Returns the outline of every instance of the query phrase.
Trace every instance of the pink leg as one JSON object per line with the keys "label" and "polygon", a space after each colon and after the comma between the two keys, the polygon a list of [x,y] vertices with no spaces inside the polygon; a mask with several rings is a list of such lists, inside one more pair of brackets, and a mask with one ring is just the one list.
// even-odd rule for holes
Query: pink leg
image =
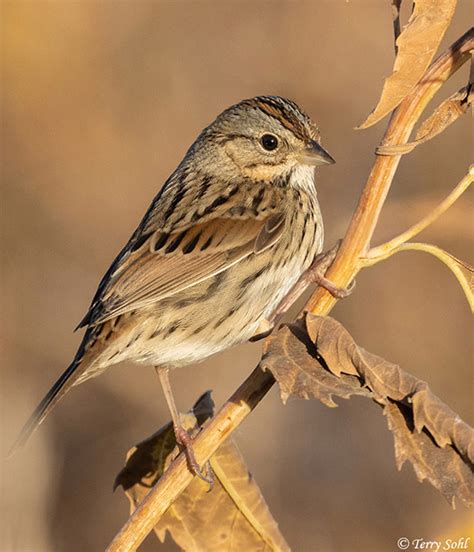
{"label": "pink leg", "polygon": [[209,461],[206,465],[207,476],[204,474],[196,460],[192,444],[193,442],[192,438],[181,424],[179,413],[176,406],[169,379],[169,367],[155,367],[158,374],[170,412],[172,417],[175,436],[177,444],[184,450],[190,471],[201,479],[209,484],[211,490],[214,485],[214,479],[212,470]]}

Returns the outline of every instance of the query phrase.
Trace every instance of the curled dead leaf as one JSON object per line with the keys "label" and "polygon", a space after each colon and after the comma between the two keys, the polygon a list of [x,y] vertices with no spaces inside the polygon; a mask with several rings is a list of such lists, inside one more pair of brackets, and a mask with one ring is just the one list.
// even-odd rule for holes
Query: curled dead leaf
{"label": "curled dead leaf", "polygon": [[329,406],[335,406],[333,396],[347,398],[353,395],[361,395],[370,398],[382,406],[395,440],[395,457],[400,468],[407,459],[412,463],[419,480],[427,479],[451,504],[456,497],[468,506],[474,504],[474,430],[460,419],[458,415],[433,394],[426,383],[403,370],[398,366],[359,347],[344,327],[332,318],[308,314],[296,324],[283,328],[269,339],[261,364],[262,369],[270,370],[279,384],[283,401],[291,394],[303,398],[317,398]]}
{"label": "curled dead leaf", "polygon": [[376,150],[377,155],[402,155],[410,152],[417,146],[430,140],[442,132],[468,110],[472,102],[473,91],[472,90],[472,82],[468,86],[464,87],[442,102],[437,108],[420,126],[416,134],[414,141],[398,145],[379,146]]}
{"label": "curled dead leaf", "polygon": [[291,395],[305,399],[316,398],[329,407],[337,407],[336,403],[332,396],[347,399],[354,395],[371,396],[370,392],[362,386],[355,374],[337,376],[327,370],[321,362],[317,352],[307,333],[303,321],[299,321],[284,327],[277,333],[267,338],[265,351],[260,363],[262,369],[271,371],[279,385],[283,403]]}
{"label": "curled dead leaf", "polygon": [[416,0],[412,14],[406,26],[396,41],[398,51],[394,66],[393,72],[385,81],[380,99],[376,107],[368,117],[357,129],[363,129],[372,126],[397,107],[421,79],[434,56],[454,14],[457,0]]}
{"label": "curled dead leaf", "polygon": [[474,493],[472,471],[468,464],[460,461],[451,447],[437,448],[435,453],[430,435],[425,432],[417,432],[413,430],[410,410],[405,411],[401,405],[394,403],[388,403],[384,408],[384,414],[387,419],[388,426],[394,437],[394,444],[397,469],[401,470],[404,463],[409,460],[412,464],[419,481],[426,479],[455,507],[455,497],[468,506],[473,504],[472,498]]}
{"label": "curled dead leaf", "polygon": [[[244,460],[231,437],[218,450],[210,460],[215,476],[215,486],[210,493],[208,485],[196,477],[163,516],[154,529],[161,542],[165,541],[167,530],[181,548],[188,552],[239,552],[243,550],[262,552],[291,552],[267,506],[258,486],[250,474]],[[171,423],[167,425],[128,452],[126,465],[116,478],[115,486],[122,485],[130,502],[130,508],[132,513],[159,478],[176,454],[174,433]],[[197,402],[192,411],[182,418],[183,424],[187,429],[197,431],[207,418],[212,417],[213,409],[210,393],[206,393]]]}

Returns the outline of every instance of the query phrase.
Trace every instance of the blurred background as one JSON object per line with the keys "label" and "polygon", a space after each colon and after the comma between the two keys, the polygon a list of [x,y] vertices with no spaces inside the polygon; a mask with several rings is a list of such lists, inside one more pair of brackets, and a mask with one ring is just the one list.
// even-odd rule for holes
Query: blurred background
{"label": "blurred background", "polygon": [[[394,62],[390,0],[282,2],[213,2],[122,1],[118,2],[27,1],[2,2],[2,341],[1,420],[2,448],[8,449],[29,413],[72,359],[81,337],[71,332],[85,312],[101,276],[134,229],[148,205],[201,129],[230,104],[258,94],[283,94],[299,103],[321,127],[324,145],[338,163],[320,171],[318,187],[329,247],[343,235],[371,166],[386,121],[366,131],[353,130],[373,108]],[[361,398],[343,402],[332,410],[315,401],[291,400],[283,407],[276,386],[237,432],[236,439],[293,551],[395,551],[397,538],[465,537],[469,518],[461,505],[455,512],[428,483],[419,484],[410,465],[396,472],[392,438],[379,408]],[[122,364],[70,392],[21,453],[1,462],[0,550],[33,552],[103,550],[128,516],[128,501],[120,490],[112,494],[112,484],[129,448],[167,422],[168,413],[154,369]],[[356,293],[338,304],[332,314],[345,325],[360,345],[428,381],[434,391],[472,425],[471,314],[459,285],[444,265],[422,253],[406,252],[358,275]],[[471,123],[467,115],[441,135],[403,159],[379,223],[375,243],[393,236],[426,214],[465,174],[472,146]],[[249,344],[171,374],[179,408],[186,411],[204,390],[212,388],[219,406],[251,372],[260,355],[260,344]],[[422,237],[471,262],[473,241],[468,237],[469,198],[465,196]],[[443,49],[466,30],[473,6],[462,0],[442,45]],[[467,82],[467,66],[442,91],[435,104]],[[152,534],[140,550],[178,550],[170,539],[161,546]]]}

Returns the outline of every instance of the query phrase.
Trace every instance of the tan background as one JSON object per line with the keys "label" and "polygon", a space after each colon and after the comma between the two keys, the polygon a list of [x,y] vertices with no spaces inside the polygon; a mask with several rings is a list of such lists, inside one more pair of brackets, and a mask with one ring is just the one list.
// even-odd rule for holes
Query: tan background
{"label": "tan background", "polygon": [[[148,204],[201,129],[225,107],[243,98],[264,93],[285,95],[300,103],[321,126],[324,144],[338,163],[319,172],[319,193],[326,224],[328,246],[342,236],[373,160],[373,151],[387,122],[361,133],[352,130],[372,108],[393,62],[390,1],[214,2],[2,2],[3,65],[2,176],[3,267],[2,442],[7,447],[34,406],[68,364],[81,338],[71,331],[83,315],[100,278],[141,217]],[[296,551],[395,551],[398,537],[434,539],[448,533],[457,538],[466,534],[467,514],[461,506],[455,513],[431,486],[417,482],[411,467],[395,471],[392,439],[378,407],[358,398],[331,410],[316,401],[291,400],[283,407],[275,387],[235,436],[288,541]],[[125,365],[114,369],[70,393],[19,456],[2,462],[1,551],[102,551],[128,515],[128,503],[120,491],[112,495],[112,484],[128,448],[161,426],[169,418],[154,370]],[[338,304],[334,314],[364,347],[397,363],[423,379],[467,421],[473,423],[470,329],[471,318],[465,299],[453,276],[436,260],[420,253],[405,253],[359,275],[354,296]],[[469,116],[402,162],[377,233],[377,242],[402,230],[429,210],[465,173],[472,143]],[[219,405],[249,373],[259,356],[259,344],[241,347],[173,374],[172,381],[180,407],[186,410],[201,392],[211,387]],[[468,241],[468,200],[466,196],[423,237],[472,262],[472,241]],[[468,1],[460,1],[456,17],[444,41],[444,47],[466,30],[472,12]],[[443,97],[466,81],[466,67],[442,93]],[[171,542],[160,547],[151,537],[142,550],[177,550]]]}

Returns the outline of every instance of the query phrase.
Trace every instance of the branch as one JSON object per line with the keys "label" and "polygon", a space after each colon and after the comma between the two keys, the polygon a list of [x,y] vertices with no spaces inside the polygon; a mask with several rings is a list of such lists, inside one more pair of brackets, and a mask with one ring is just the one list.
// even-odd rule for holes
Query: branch
{"label": "branch", "polygon": [[[362,266],[360,258],[366,254],[379,215],[401,156],[386,157],[377,157],[358,206],[334,263],[327,274],[340,287],[348,286]],[[187,468],[184,454],[180,454],[128,520],[109,546],[107,552],[120,552],[136,550],[164,513],[194,478]],[[433,64],[422,80],[396,110],[384,138],[384,144],[398,144],[407,140],[414,125],[429,101],[441,86],[469,57],[469,51],[474,45],[474,32],[470,30]],[[273,376],[258,366],[197,437],[193,445],[198,462],[203,465],[264,397],[275,381]],[[328,314],[336,300],[319,288],[306,305],[307,310],[320,315]],[[268,346],[268,339],[264,344],[264,351]]]}

